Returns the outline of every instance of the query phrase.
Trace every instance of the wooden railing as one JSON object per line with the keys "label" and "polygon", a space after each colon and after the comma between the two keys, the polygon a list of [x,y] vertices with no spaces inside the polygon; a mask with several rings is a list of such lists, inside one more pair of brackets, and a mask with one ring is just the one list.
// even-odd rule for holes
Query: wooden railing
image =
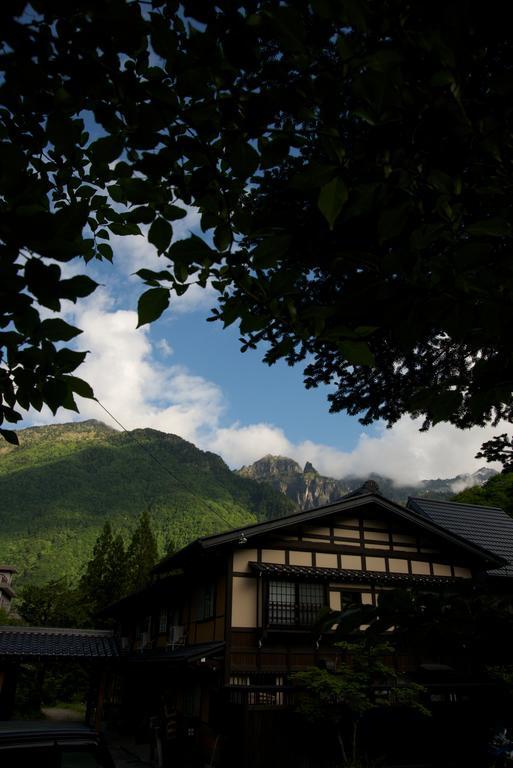
{"label": "wooden railing", "polygon": [[294,702],[296,689],[290,686],[244,686],[230,685],[225,688],[227,703],[232,704],[253,707],[259,706],[264,707],[284,707],[291,706]]}
{"label": "wooden railing", "polygon": [[323,607],[322,605],[318,605],[306,603],[294,603],[269,601],[267,608],[267,618],[269,626],[286,627],[309,627],[315,624]]}

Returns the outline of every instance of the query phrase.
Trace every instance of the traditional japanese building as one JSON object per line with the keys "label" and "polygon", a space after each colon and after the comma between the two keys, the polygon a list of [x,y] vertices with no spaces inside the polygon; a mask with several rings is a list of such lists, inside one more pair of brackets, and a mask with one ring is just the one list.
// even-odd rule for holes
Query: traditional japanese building
{"label": "traditional japanese building", "polygon": [[[164,724],[160,733],[161,747],[199,752],[212,764],[251,766],[292,765],[290,740],[284,738],[287,728],[295,729],[295,746],[301,752],[301,734],[290,715],[294,692],[289,675],[314,664],[334,669],[339,651],[330,632],[318,632],[315,621],[326,606],[337,611],[356,605],[375,605],[382,591],[400,587],[435,590],[486,589],[493,581],[495,589],[511,590],[513,571],[513,521],[502,510],[411,498],[405,507],[384,498],[372,481],[355,492],[325,507],[199,539],[156,565],[153,582],[111,608],[119,623],[123,659],[112,704],[122,718],[141,724],[146,716]],[[457,660],[422,657],[412,650],[397,661],[403,670],[423,679],[433,677],[434,702],[466,701],[475,682],[462,679]]]}

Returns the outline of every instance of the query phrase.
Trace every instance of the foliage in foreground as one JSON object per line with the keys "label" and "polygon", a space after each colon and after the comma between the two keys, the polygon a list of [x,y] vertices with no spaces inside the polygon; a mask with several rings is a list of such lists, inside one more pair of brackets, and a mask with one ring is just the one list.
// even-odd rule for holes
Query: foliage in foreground
{"label": "foliage in foreground", "polygon": [[300,687],[297,709],[306,719],[332,723],[340,751],[340,756],[344,765],[360,765],[365,756],[364,745],[359,742],[359,729],[365,716],[374,710],[392,707],[413,710],[425,715],[430,714],[420,700],[425,688],[398,673],[390,663],[395,649],[388,643],[369,644],[366,640],[356,640],[352,642],[340,642],[335,645],[341,649],[341,656],[334,671],[314,667],[292,674],[292,681]]}
{"label": "foliage in foreground", "polygon": [[[93,397],[92,389],[74,375],[86,353],[65,345],[81,332],[58,317],[43,319],[40,307],[60,312],[62,300],[79,301],[97,288],[86,274],[64,279],[59,265],[74,259],[113,259],[111,237],[144,234],[162,257],[162,270],[137,272],[148,288],[139,300],[139,325],[155,320],[190,284],[211,285],[220,299],[211,319],[239,324],[244,349],[264,345],[266,361],[309,362],[305,372],[307,387],[332,382],[331,408],[361,415],[364,424],[380,418],[391,424],[406,413],[422,416],[426,426],[445,420],[464,427],[513,416],[511,334],[513,268],[510,256],[512,235],[513,83],[509,66],[512,50],[507,4],[494,0],[486,6],[458,2],[259,0],[200,2],[105,0],[101,3],[12,0],[0,9],[4,47],[0,51],[0,237],[1,419],[15,425],[22,408],[77,408],[74,396]],[[173,223],[186,215],[188,204],[199,209],[203,236],[174,241]],[[16,441],[13,431],[1,429],[5,438]]]}

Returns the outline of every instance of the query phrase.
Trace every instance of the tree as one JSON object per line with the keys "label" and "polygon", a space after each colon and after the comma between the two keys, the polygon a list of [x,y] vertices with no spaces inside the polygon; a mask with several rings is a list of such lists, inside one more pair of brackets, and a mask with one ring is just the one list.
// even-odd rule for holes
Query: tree
{"label": "tree", "polygon": [[483,486],[475,486],[465,489],[452,498],[456,502],[486,506],[498,507],[504,510],[508,515],[513,515],[513,473],[507,472],[496,475],[488,480]]}
{"label": "tree", "polygon": [[489,462],[501,462],[503,466],[502,471],[504,474],[513,472],[513,438],[504,433],[496,436],[483,444],[480,451],[476,454],[476,458],[484,458]]}
{"label": "tree", "polygon": [[[343,765],[362,765],[361,760],[365,755],[365,751],[358,738],[359,727],[364,716],[373,710],[394,706],[407,707],[429,715],[429,711],[419,702],[424,687],[408,680],[397,672],[384,658],[393,655],[393,647],[387,643],[371,644],[358,640],[351,642],[343,641],[335,644],[343,653],[343,658],[333,672],[315,667],[292,674],[292,680],[302,688],[298,701],[297,710],[310,720],[333,722]],[[346,732],[351,731],[351,746],[348,750]]]}
{"label": "tree", "polygon": [[319,620],[319,632],[328,631],[336,624],[335,634],[343,639],[351,635],[362,638],[372,645],[380,642],[384,632],[393,630],[394,647],[400,652],[411,653],[414,648],[420,655],[435,656],[457,659],[463,670],[485,675],[488,667],[509,664],[511,645],[513,641],[513,605],[511,595],[494,595],[488,592],[476,593],[474,585],[461,583],[435,589],[394,589],[381,592],[376,606],[364,605],[351,607],[341,612],[330,612]]}
{"label": "tree", "polygon": [[138,524],[133,533],[127,552],[128,574],[128,592],[140,588],[149,580],[150,576],[151,570],[158,560],[158,550],[156,540],[151,525],[149,513],[146,509],[141,515]]}
{"label": "tree", "polygon": [[87,564],[85,572],[80,581],[79,588],[89,613],[89,620],[94,623],[98,623],[98,614],[103,610],[126,594],[128,581],[127,570],[128,563],[123,540],[121,536],[114,537],[110,523],[106,522],[94,545],[92,556]]}
{"label": "tree", "polygon": [[58,627],[78,627],[83,626],[87,619],[87,611],[81,596],[74,587],[69,584],[65,579],[58,579],[42,584],[27,584],[20,592],[20,600],[17,610],[22,618],[28,625],[35,626]]}
{"label": "tree", "polygon": [[[512,306],[511,220],[512,206],[512,48],[505,4],[493,2],[484,15],[480,3],[336,0],[246,0],[240,3],[157,0],[140,3],[121,0],[56,2],[15,0],[0,11],[5,43],[0,55],[0,286],[2,365],[0,372],[3,420],[16,424],[22,407],[76,408],[74,395],[93,397],[92,390],[73,374],[85,355],[62,346],[81,331],[58,319],[41,319],[40,306],[59,311],[62,299],[79,300],[97,287],[86,275],[63,280],[59,264],[75,259],[112,259],[110,236],[145,232],[163,259],[163,270],[137,272],[148,288],[139,299],[139,325],[153,321],[167,308],[172,294],[183,294],[191,283],[214,286],[220,300],[210,319],[240,326],[242,349],[264,345],[266,362],[306,363],[305,385],[334,384],[330,408],[360,415],[364,424],[380,418],[391,424],[406,413],[423,417],[425,428],[445,419],[461,427],[513,418],[513,356],[509,324]],[[184,204],[198,207],[206,239],[195,236],[173,243],[173,221],[185,215]]]}

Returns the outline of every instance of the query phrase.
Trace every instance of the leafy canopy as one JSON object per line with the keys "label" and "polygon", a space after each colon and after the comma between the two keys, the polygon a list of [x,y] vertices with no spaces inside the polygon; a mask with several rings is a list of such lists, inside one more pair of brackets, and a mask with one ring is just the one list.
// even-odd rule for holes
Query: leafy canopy
{"label": "leafy canopy", "polygon": [[[0,9],[4,44],[0,52],[0,386],[3,420],[16,424],[20,407],[76,408],[74,395],[93,397],[91,389],[73,374],[85,355],[64,345],[80,331],[60,319],[42,319],[41,307],[60,312],[62,300],[79,301],[97,285],[86,275],[63,279],[61,265],[73,259],[113,259],[110,236],[145,233],[163,259],[161,271],[138,270],[147,288],[139,300],[139,325],[155,320],[192,283],[211,283],[219,296],[211,320],[239,324],[243,350],[264,343],[266,361],[306,362],[306,386],[332,383],[331,410],[359,414],[364,424],[380,418],[392,424],[405,413],[424,417],[426,427],[443,419],[464,427],[513,416],[511,209],[512,205],[512,45],[505,5],[493,0],[485,13],[478,3],[353,0],[243,0],[239,3],[162,0],[45,1],[14,0]],[[204,236],[173,240],[173,222],[186,214],[185,204],[199,208]]]}

